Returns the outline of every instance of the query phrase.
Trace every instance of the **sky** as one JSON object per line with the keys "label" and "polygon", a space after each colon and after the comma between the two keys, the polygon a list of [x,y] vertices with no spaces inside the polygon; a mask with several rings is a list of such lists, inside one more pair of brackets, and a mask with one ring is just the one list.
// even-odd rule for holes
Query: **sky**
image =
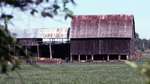
{"label": "sky", "polygon": [[[150,11],[148,11],[150,8],[150,0],[76,0],[77,5],[75,6],[71,5],[69,6],[73,11],[75,16],[76,15],[99,15],[116,14],[130,14],[134,15],[135,23],[135,29],[137,33],[139,33],[140,38],[143,38],[150,39],[150,24],[148,20],[150,19]],[[57,17],[53,19],[47,18],[43,18],[39,16],[30,16],[30,14],[25,13],[18,11],[16,13],[17,16],[15,17],[14,18],[12,22],[14,22],[13,23],[9,25],[11,31],[16,32],[20,35],[24,34],[22,30],[27,30],[27,29],[31,30],[37,28],[48,28],[52,29],[61,28],[66,28],[70,27],[70,24],[71,20],[64,20],[64,17],[60,16],[57,16]]]}

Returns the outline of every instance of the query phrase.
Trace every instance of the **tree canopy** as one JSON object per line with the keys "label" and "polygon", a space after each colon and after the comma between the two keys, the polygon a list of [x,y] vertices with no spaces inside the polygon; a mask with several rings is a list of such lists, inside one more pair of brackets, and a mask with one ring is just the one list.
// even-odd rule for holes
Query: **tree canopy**
{"label": "tree canopy", "polygon": [[[8,29],[8,22],[11,18],[12,20],[14,16],[13,14],[5,14],[7,13],[3,12],[3,8],[7,7],[8,6],[13,8],[17,8],[21,10],[22,11],[30,11],[31,16],[32,15],[36,15],[34,14],[37,13],[44,17],[48,17],[52,18],[60,13],[64,13],[64,18],[67,19],[68,17],[72,17],[73,13],[68,7],[69,2],[70,3],[75,5],[76,3],[75,4],[74,0],[0,0],[0,10],[1,8],[0,17],[0,22],[2,22],[3,20],[4,25],[0,25],[0,59],[1,71],[2,73],[6,73],[10,70],[16,70],[14,69],[19,68],[20,60],[21,57],[15,56],[14,57],[14,52],[13,47],[15,44],[16,50],[15,52],[20,52],[24,53],[24,50],[20,47],[22,46],[18,45],[14,38],[11,35]],[[29,58],[29,56],[25,54],[25,58]]]}
{"label": "tree canopy", "polygon": [[[30,14],[33,15],[36,13],[42,14],[40,15],[44,17],[48,17],[52,18],[56,15],[57,15],[62,12],[65,14],[65,19],[69,18],[67,17],[72,17],[73,13],[68,7],[68,3],[69,4],[71,3],[75,5],[76,4],[74,0],[0,0],[0,7],[2,11],[3,6],[4,7],[9,6],[14,8],[18,8],[22,11],[28,11],[26,10],[30,11]],[[10,17],[8,18],[13,18],[13,15],[9,14],[11,15],[7,15],[5,14],[1,11],[1,17],[2,19],[5,16]]]}

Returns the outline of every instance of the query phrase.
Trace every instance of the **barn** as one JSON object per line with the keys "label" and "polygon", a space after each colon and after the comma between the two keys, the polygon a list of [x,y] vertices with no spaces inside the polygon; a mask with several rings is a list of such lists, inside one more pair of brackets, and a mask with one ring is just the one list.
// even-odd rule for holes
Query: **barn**
{"label": "barn", "polygon": [[134,54],[135,47],[134,49],[135,30],[134,16],[132,15],[78,15],[73,17],[71,25],[72,25],[70,32],[70,61],[80,61],[78,62],[87,61],[102,61],[121,60],[125,60],[132,59],[132,55]]}
{"label": "barn", "polygon": [[[24,33],[23,36],[17,37],[17,42],[22,45],[22,46],[24,49],[26,54],[30,54],[35,57],[38,59],[36,60],[45,59],[61,59],[66,60],[64,59],[69,59],[70,47],[68,36],[69,32],[68,28],[38,28],[34,29],[30,29],[32,30],[28,29],[25,35]],[[24,55],[23,53],[19,53],[18,56],[22,56]]]}

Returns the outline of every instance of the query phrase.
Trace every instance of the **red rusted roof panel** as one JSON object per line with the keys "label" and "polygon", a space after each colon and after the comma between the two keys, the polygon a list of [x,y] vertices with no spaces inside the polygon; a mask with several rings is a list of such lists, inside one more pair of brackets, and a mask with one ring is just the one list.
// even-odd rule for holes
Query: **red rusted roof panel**
{"label": "red rusted roof panel", "polygon": [[119,37],[124,38],[131,38],[134,36],[132,35],[134,30],[133,25],[134,25],[133,21],[134,19],[133,15],[80,15],[78,16],[74,16],[72,21],[71,38],[107,38],[116,37],[121,38]]}

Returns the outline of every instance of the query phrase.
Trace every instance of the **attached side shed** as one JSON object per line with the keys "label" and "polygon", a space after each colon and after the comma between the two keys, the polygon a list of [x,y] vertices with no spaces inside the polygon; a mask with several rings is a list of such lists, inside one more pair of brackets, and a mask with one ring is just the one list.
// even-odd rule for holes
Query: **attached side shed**
{"label": "attached side shed", "polygon": [[135,29],[134,19],[133,15],[80,15],[78,16],[74,16],[72,22],[72,26],[70,34],[70,44],[71,42],[70,51],[70,60],[73,61],[85,61],[92,60],[90,61],[103,60],[119,60],[123,59],[124,60],[133,58],[131,57],[134,53],[134,47]]}

